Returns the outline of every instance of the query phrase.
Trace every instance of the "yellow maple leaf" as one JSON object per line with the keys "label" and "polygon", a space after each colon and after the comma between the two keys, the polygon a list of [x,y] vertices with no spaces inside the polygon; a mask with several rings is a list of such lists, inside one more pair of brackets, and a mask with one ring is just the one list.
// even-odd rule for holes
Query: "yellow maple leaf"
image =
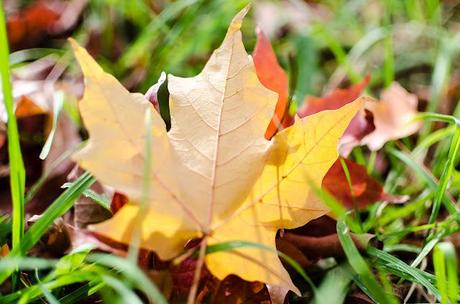
{"label": "yellow maple leaf", "polygon": [[[240,27],[247,8],[234,17],[223,43],[213,54],[201,73],[193,78],[181,78],[168,75],[172,127],[168,133],[160,116],[142,95],[129,93],[116,79],[102,70],[83,48],[72,42],[75,54],[85,76],[85,94],[80,104],[81,115],[90,135],[89,144],[74,157],[82,167],[94,174],[100,181],[129,196],[131,201],[107,221],[91,227],[100,234],[120,242],[129,243],[135,227],[140,227],[142,247],[156,251],[164,259],[170,259],[182,252],[184,243],[191,238],[203,238],[202,244],[209,245],[232,241],[243,241],[257,243],[274,250],[270,251],[255,247],[239,247],[206,255],[206,263],[211,272],[220,279],[230,274],[235,274],[249,281],[257,280],[298,291],[276,254],[275,237],[278,229],[298,227],[328,212],[327,207],[317,200],[310,191],[309,183],[321,184],[322,178],[337,158],[337,148],[339,139],[355,114],[364,104],[360,99],[337,110],[322,112],[296,121],[294,125],[279,133],[270,141],[264,140],[264,134],[275,108],[278,95],[262,86],[257,77],[252,59],[246,52],[241,37]],[[152,157],[150,185],[146,195],[147,207],[139,223],[140,202],[143,197],[143,185],[146,133],[144,119],[147,110],[152,115]]]}

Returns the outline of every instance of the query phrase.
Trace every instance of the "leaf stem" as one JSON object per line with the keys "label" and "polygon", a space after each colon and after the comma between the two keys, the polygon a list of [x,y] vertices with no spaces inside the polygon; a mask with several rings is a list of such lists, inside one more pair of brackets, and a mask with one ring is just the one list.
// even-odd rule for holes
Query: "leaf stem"
{"label": "leaf stem", "polygon": [[187,304],[191,304],[195,303],[195,299],[197,294],[200,278],[202,269],[204,264],[204,260],[206,252],[207,244],[208,240],[208,236],[205,236],[202,240],[200,244],[200,249],[198,258],[195,270],[191,288],[189,293],[188,295]]}

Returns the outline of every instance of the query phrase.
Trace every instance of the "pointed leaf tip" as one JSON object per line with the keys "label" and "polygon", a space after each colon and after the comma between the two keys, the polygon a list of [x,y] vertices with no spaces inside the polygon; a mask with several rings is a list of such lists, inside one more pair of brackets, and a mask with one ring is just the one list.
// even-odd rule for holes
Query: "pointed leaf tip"
{"label": "pointed leaf tip", "polygon": [[228,30],[230,32],[235,32],[239,30],[240,29],[244,18],[248,12],[251,6],[250,4],[249,4],[245,7],[235,15]]}
{"label": "pointed leaf tip", "polygon": [[80,46],[76,40],[74,38],[70,37],[67,40],[71,46],[71,47],[75,52]]}

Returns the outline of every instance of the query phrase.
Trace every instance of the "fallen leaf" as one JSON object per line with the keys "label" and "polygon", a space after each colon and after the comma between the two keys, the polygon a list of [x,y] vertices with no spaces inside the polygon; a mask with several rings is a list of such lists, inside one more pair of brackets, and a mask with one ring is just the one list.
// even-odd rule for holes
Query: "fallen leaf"
{"label": "fallen leaf", "polygon": [[16,14],[9,16],[7,21],[7,25],[9,42],[13,49],[32,47],[44,38],[49,32],[52,26],[59,18],[63,10],[63,6],[60,3],[56,2],[51,6],[49,2],[43,1],[38,1]]}
{"label": "fallen leaf", "polygon": [[368,205],[380,201],[391,201],[400,203],[408,199],[403,196],[393,196],[386,193],[380,183],[368,174],[366,168],[348,159],[342,159],[345,163],[350,177],[351,185],[351,189],[348,182],[346,174],[340,160],[337,160],[324,177],[322,187],[330,193],[340,202],[346,207],[351,209],[355,207],[355,203],[357,208],[364,208]]}
{"label": "fallen leaf", "polygon": [[[323,258],[330,257],[339,258],[344,256],[344,252],[341,246],[338,238],[336,229],[337,223],[334,219],[326,215],[320,217],[309,222],[304,226],[294,229],[285,230],[284,234],[280,234],[277,239],[277,243],[285,245],[290,243],[291,251],[295,253],[293,256],[297,261],[302,262],[309,261],[309,265],[305,267],[307,271],[313,269],[317,261]],[[359,250],[365,250],[373,235],[369,234],[362,234],[360,235],[352,234],[352,238]],[[283,250],[284,247],[280,247],[279,250]],[[300,254],[304,255],[303,259]]]}
{"label": "fallen leaf", "polygon": [[287,74],[279,64],[270,42],[261,30],[257,28],[257,43],[253,53],[253,59],[257,75],[261,83],[267,88],[279,94],[274,114],[269,124],[265,133],[265,138],[270,139],[280,130],[290,126],[294,123],[294,119],[289,114],[289,97],[288,88],[289,86]]}
{"label": "fallen leaf", "polygon": [[[57,218],[48,230],[40,239],[34,246],[29,253],[29,255],[34,256],[38,256],[44,258],[53,258],[62,257],[70,249],[71,245],[71,237],[69,229],[67,225],[62,218]],[[29,226],[37,221],[42,215],[34,215],[26,222]]]}
{"label": "fallen leaf", "polygon": [[[293,119],[288,112],[288,81],[286,73],[279,65],[270,43],[262,31],[258,29],[257,34],[258,39],[254,54],[254,62],[259,79],[268,88],[278,93],[279,97],[273,117],[264,136],[269,139],[280,130],[287,128],[293,123]],[[371,79],[368,74],[361,82],[346,89],[337,89],[322,97],[307,97],[304,105],[298,112],[299,117],[305,117],[322,111],[338,109],[358,98]],[[366,110],[361,110],[353,119],[341,139],[339,149],[342,155],[348,155],[355,146],[359,145],[362,138],[375,130],[372,113]],[[341,169],[340,161],[336,161],[324,178],[323,186],[335,195],[338,200],[344,203],[348,208],[352,208],[351,195],[345,174]],[[349,168],[353,174],[353,179],[366,178],[367,183],[361,179],[359,185],[354,185],[354,187],[364,186],[366,191],[359,194],[356,198],[361,207],[384,198],[383,188],[377,182],[367,175],[366,170],[353,163]],[[340,170],[341,174],[336,175]]]}
{"label": "fallen leaf", "polygon": [[304,117],[326,110],[332,110],[337,109],[351,102],[359,97],[368,84],[370,80],[370,76],[368,75],[360,82],[345,89],[336,89],[322,97],[309,96],[305,98],[304,104],[298,111],[299,117]]}
{"label": "fallen leaf", "polygon": [[413,121],[417,113],[418,100],[416,96],[406,91],[402,86],[395,82],[381,94],[381,101],[377,103],[370,103],[365,106],[374,114],[375,131],[374,131],[362,139],[362,143],[368,146],[372,150],[379,150],[386,142],[406,137],[415,133],[420,129],[422,123]]}
{"label": "fallen leaf", "polygon": [[[261,30],[257,28],[257,43],[253,55],[257,75],[264,86],[279,94],[278,100],[275,111],[265,134],[265,139],[271,139],[277,132],[290,126],[294,123],[294,118],[289,112],[289,107],[288,78],[286,73],[279,64],[270,42]],[[299,109],[297,114],[302,118],[325,110],[335,110],[357,99],[368,84],[370,80],[370,74],[359,83],[345,89],[337,89],[322,97],[316,97],[310,96],[306,98],[303,106]],[[339,151],[342,156],[346,156],[351,152],[353,148],[359,145],[363,137],[374,131],[373,116],[371,112],[363,109],[357,114],[348,127],[340,141]]]}
{"label": "fallen leaf", "polygon": [[[82,117],[90,135],[89,143],[74,156],[81,166],[92,173],[103,183],[128,196],[131,200],[108,221],[91,227],[93,231],[127,245],[136,226],[141,232],[141,244],[143,248],[156,251],[162,259],[170,259],[181,253],[187,240],[199,238],[208,246],[237,240],[258,243],[272,250],[248,247],[240,247],[205,255],[206,265],[212,274],[221,280],[232,273],[248,281],[259,281],[286,287],[298,292],[275,252],[275,238],[278,228],[292,228],[300,226],[329,211],[309,189],[310,181],[319,186],[324,176],[337,157],[337,147],[339,139],[353,117],[363,107],[363,100],[359,99],[335,111],[325,111],[296,121],[294,125],[276,134],[270,142],[263,135],[274,111],[277,97],[259,82],[252,60],[245,51],[239,30],[247,8],[235,16],[221,46],[215,51],[200,74],[191,78],[168,77],[168,88],[170,92],[171,130],[166,132],[165,124],[150,102],[140,94],[131,94],[112,76],[104,72],[85,50],[72,41],[75,54],[85,76],[86,87],[84,96],[79,105]],[[152,146],[149,190],[143,192],[146,126],[146,113],[151,119]],[[144,209],[138,204],[145,198],[148,206]]]}
{"label": "fallen leaf", "polygon": [[[305,99],[304,104],[298,111],[299,117],[305,117],[321,111],[337,109],[351,102],[360,96],[370,81],[370,75],[368,75],[359,83],[344,89],[339,88],[322,97],[316,97],[310,96]],[[339,148],[340,155],[345,156],[349,155],[353,148],[361,144],[361,139],[376,129],[375,128],[372,113],[364,109],[357,113],[356,115],[341,138]],[[373,104],[370,100],[368,103]]]}
{"label": "fallen leaf", "polygon": [[[320,237],[303,236],[292,233],[286,233],[283,238],[284,240],[293,244],[305,254],[305,256],[313,261],[317,261],[319,259],[329,257],[341,258],[345,256],[342,246],[336,233]],[[367,247],[369,240],[373,238],[373,234],[358,236],[352,234],[352,239],[359,250],[362,251]]]}
{"label": "fallen leaf", "polygon": [[7,17],[7,25],[8,37],[10,45],[13,50],[17,49],[30,48],[38,45],[47,37],[59,35],[72,28],[78,19],[82,11],[86,4],[86,0],[63,1],[51,0],[39,0],[32,3],[22,10]]}
{"label": "fallen leaf", "polygon": [[[170,266],[170,271],[173,283],[173,287],[171,297],[169,300],[172,303],[182,303],[186,302],[189,291],[192,285],[197,262],[196,258],[189,257],[177,265]],[[195,303],[207,303],[206,298],[211,297],[213,291],[214,293],[219,282],[209,271],[205,266],[201,272],[198,290],[200,291],[197,299]]]}

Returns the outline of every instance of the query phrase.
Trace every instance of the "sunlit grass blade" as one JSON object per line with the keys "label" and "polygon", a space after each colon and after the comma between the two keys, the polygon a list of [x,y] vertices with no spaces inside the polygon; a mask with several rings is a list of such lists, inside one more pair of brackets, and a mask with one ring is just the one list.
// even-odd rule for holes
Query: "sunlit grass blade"
{"label": "sunlit grass blade", "polygon": [[51,48],[30,48],[28,49],[19,50],[14,52],[9,55],[9,64],[11,69],[22,64],[27,64],[28,60],[29,61],[40,59],[49,56],[54,56],[52,55],[61,56],[66,52],[64,50]]}
{"label": "sunlit grass blade", "polygon": [[[78,270],[68,274],[59,277],[53,280],[43,283],[43,287],[50,291],[66,286],[74,284],[95,281],[100,280],[100,275],[96,273],[86,270]],[[43,295],[41,287],[37,284],[35,284],[13,293],[0,298],[0,303],[5,304],[13,303],[15,304],[22,301],[25,303],[28,303],[37,298]]]}
{"label": "sunlit grass blade", "polygon": [[395,74],[394,63],[393,41],[392,34],[391,19],[393,12],[393,1],[384,1],[385,12],[384,13],[384,24],[386,35],[384,42],[384,61],[383,65],[384,75],[384,84],[386,88],[391,85],[394,79],[394,72]]}
{"label": "sunlit grass blade", "polygon": [[52,268],[57,262],[57,260],[28,257],[17,257],[10,256],[4,257],[0,260],[0,274],[12,268],[17,268],[22,270],[26,270],[45,269]]}
{"label": "sunlit grass blade", "polygon": [[367,251],[371,256],[375,257],[380,265],[385,267],[384,269],[394,274],[409,280],[417,283],[423,286],[439,299],[439,292],[433,284],[433,276],[405,263],[396,257],[382,250],[377,249],[372,247],[368,247]]}
{"label": "sunlit grass blade", "polygon": [[61,91],[59,91],[54,94],[53,111],[53,121],[52,128],[45,143],[39,156],[40,159],[45,160],[48,155],[51,148],[56,131],[58,127],[59,118],[64,104],[64,93]]}
{"label": "sunlit grass blade", "polygon": [[24,231],[24,204],[25,182],[25,170],[21,152],[17,122],[15,117],[14,108],[14,102],[12,92],[12,88],[10,80],[9,59],[9,50],[3,6],[3,1],[0,0],[0,72],[2,84],[3,98],[8,118],[7,124],[8,146],[8,151],[9,159],[11,196],[13,206],[12,227],[12,244],[13,248],[19,247]]}
{"label": "sunlit grass blade", "polygon": [[420,155],[424,151],[434,144],[444,139],[448,138],[452,136],[455,130],[455,126],[449,126],[451,127],[441,129],[433,132],[426,136],[415,148],[412,152],[413,155],[416,156]]}
{"label": "sunlit grass blade", "polygon": [[81,302],[82,300],[87,298],[102,288],[103,288],[104,284],[102,283],[91,286],[91,282],[89,283],[84,285],[76,289],[60,298],[59,301],[62,304],[73,304]]}
{"label": "sunlit grass blade", "polygon": [[48,302],[50,304],[60,304],[60,303],[48,289],[40,282],[40,278],[38,274],[38,272],[36,269],[35,273],[36,279],[38,283],[38,285],[42,293]]}
{"label": "sunlit grass blade", "polygon": [[423,196],[418,200],[413,202],[414,203],[407,204],[397,209],[390,212],[384,214],[376,219],[374,225],[384,226],[397,219],[406,217],[411,214],[418,210],[424,206],[428,200],[432,198],[434,194],[430,193]]}
{"label": "sunlit grass blade", "polygon": [[106,285],[110,286],[120,297],[119,300],[123,303],[141,304],[143,303],[141,299],[130,289],[121,281],[111,276],[106,275],[102,275],[102,279]]}
{"label": "sunlit grass blade", "polygon": [[459,299],[458,279],[457,262],[457,257],[456,252],[454,246],[450,243],[446,242],[442,242],[437,245],[434,249],[433,262],[435,270],[437,283],[441,296],[441,304],[457,303]]}
{"label": "sunlit grass blade", "polygon": [[429,223],[434,223],[438,215],[441,206],[442,200],[453,172],[457,155],[460,148],[460,127],[457,126],[454,135],[452,139],[451,144],[445,166],[439,182],[439,186],[438,186],[433,204],[432,212],[429,219]]}

